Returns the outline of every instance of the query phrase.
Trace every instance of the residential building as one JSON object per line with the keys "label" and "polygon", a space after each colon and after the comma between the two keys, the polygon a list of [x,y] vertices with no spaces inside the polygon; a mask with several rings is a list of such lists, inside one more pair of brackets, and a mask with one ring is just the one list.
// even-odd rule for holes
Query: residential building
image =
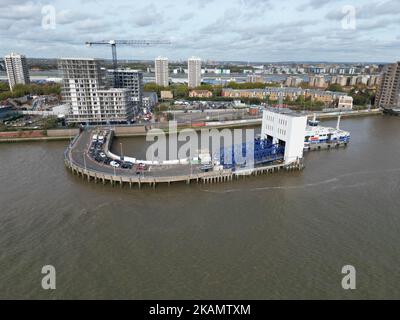
{"label": "residential building", "polygon": [[119,69],[117,70],[108,70],[108,74],[110,78],[116,80],[119,88],[129,89],[131,93],[131,99],[133,103],[134,108],[138,111],[142,106],[142,98],[144,89],[143,80],[143,73],[140,71],[128,69]]}
{"label": "residential building", "polygon": [[310,67],[309,70],[310,73],[317,74],[324,74],[326,73],[326,69],[322,67]]}
{"label": "residential building", "polygon": [[338,108],[341,109],[351,110],[353,107],[353,98],[349,96],[340,96],[338,102]]}
{"label": "residential building", "polygon": [[67,119],[69,123],[98,123],[121,122],[130,122],[133,112],[133,107],[131,97],[131,91],[128,89],[108,89],[107,84],[105,70],[101,68],[101,61],[96,59],[88,58],[66,58],[58,60],[58,67],[62,77],[62,92],[63,102],[69,106],[69,111]]}
{"label": "residential building", "polygon": [[377,107],[386,109],[390,110],[400,108],[400,61],[386,66],[383,73],[379,88],[377,94],[376,103],[375,103]]}
{"label": "residential building", "polygon": [[360,77],[356,76],[351,76],[349,81],[349,85],[352,86],[354,86],[358,84],[359,80],[358,78]]}
{"label": "residential building", "polygon": [[247,82],[252,83],[265,83],[265,79],[263,75],[255,74],[248,74],[247,77]]}
{"label": "residential building", "polygon": [[327,84],[324,76],[322,75],[319,75],[315,76],[311,76],[310,75],[309,82],[310,87],[323,88],[327,87]]}
{"label": "residential building", "polygon": [[157,104],[158,102],[158,97],[156,92],[144,92],[143,95],[143,101],[142,99],[143,104],[142,107],[148,111],[152,110]]}
{"label": "residential building", "polygon": [[155,59],[155,74],[156,84],[163,87],[168,87],[169,85],[169,63],[168,58],[163,57],[159,57]]}
{"label": "residential building", "polygon": [[318,101],[330,106],[336,104],[341,96],[347,96],[346,93],[340,92],[336,92],[326,91],[315,89],[304,89],[297,87],[296,88],[290,87],[285,87],[281,88],[275,87],[267,87],[264,89],[233,89],[227,88],[222,90],[222,96],[235,99],[246,98],[256,98],[261,100],[278,101],[281,99],[279,98],[288,99],[294,101],[301,96],[305,98],[309,98],[313,101]]}
{"label": "residential building", "polygon": [[172,91],[167,91],[163,90],[165,91],[161,91],[160,94],[162,100],[169,100],[174,98],[173,93]]}
{"label": "residential building", "polygon": [[222,69],[216,68],[214,71],[215,74],[222,74],[227,75],[231,74],[231,70],[229,69]]}
{"label": "residential building", "polygon": [[100,112],[92,115],[93,117],[90,122],[126,123],[133,118],[134,112],[130,89],[116,88],[109,88],[111,89],[97,90],[98,95],[100,108]]}
{"label": "residential building", "polygon": [[188,59],[188,84],[189,88],[195,88],[201,85],[201,59],[199,58],[193,57]]}
{"label": "residential building", "polygon": [[369,76],[365,75],[360,75],[362,76],[358,76],[357,79],[357,84],[367,85],[369,80]]}
{"label": "residential building", "polygon": [[371,75],[369,79],[367,84],[369,88],[370,87],[374,87],[379,84],[381,80],[381,76],[375,75]]}
{"label": "residential building", "polygon": [[285,82],[285,85],[289,87],[295,87],[300,86],[300,85],[303,81],[303,79],[299,77],[295,77],[291,76],[287,78]]}
{"label": "residential building", "polygon": [[346,86],[347,86],[348,81],[348,77],[346,76],[340,75],[337,77],[337,81],[336,83],[343,87]]}
{"label": "residential building", "polygon": [[213,94],[211,91],[207,90],[191,90],[189,93],[189,97],[194,98],[210,98],[214,95]]}
{"label": "residential building", "polygon": [[13,53],[10,54],[5,56],[4,60],[5,62],[5,66],[7,73],[10,90],[12,91],[16,84],[30,84],[29,71],[27,66],[26,57],[23,55]]}

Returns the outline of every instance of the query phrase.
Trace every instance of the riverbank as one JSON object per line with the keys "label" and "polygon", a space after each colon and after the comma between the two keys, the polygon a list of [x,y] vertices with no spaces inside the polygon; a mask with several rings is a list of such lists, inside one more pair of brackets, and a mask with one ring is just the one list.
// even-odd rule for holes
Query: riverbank
{"label": "riverbank", "polygon": [[[30,131],[30,136],[25,135],[21,136],[21,132],[17,131],[11,132],[4,132],[0,133],[0,143],[27,142],[55,141],[60,140],[69,140],[76,136],[80,131],[77,129],[55,129],[46,131],[40,130],[34,131]],[[261,125],[262,118],[257,119],[245,120],[219,121],[217,122],[204,122],[201,126],[184,124],[178,124],[177,130],[178,132],[185,129],[193,129],[200,132],[203,129],[224,129],[256,126]],[[151,129],[162,129],[167,135],[169,132],[168,123],[156,123],[138,126],[119,126],[113,127],[114,132],[116,137],[141,137],[146,136]],[[360,117],[383,115],[382,111],[378,109],[373,109],[371,110],[348,111],[340,112],[317,113],[317,118],[323,120],[336,119],[339,115],[343,118]],[[312,118],[314,114],[309,114],[308,117]]]}

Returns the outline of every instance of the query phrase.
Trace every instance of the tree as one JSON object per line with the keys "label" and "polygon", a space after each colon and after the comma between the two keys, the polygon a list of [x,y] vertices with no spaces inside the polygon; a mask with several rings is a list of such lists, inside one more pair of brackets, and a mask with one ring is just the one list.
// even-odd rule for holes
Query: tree
{"label": "tree", "polygon": [[201,85],[195,88],[195,90],[204,90],[213,91],[213,86],[209,84],[201,84]]}
{"label": "tree", "polygon": [[267,84],[258,82],[252,83],[247,82],[245,83],[239,83],[232,81],[226,85],[227,88],[236,89],[263,89],[267,86],[265,85]]}
{"label": "tree", "polygon": [[213,91],[213,95],[216,97],[220,97],[222,95],[222,91],[223,87],[222,85],[214,85],[212,91]]}
{"label": "tree", "polygon": [[53,128],[57,128],[58,124],[58,119],[55,117],[48,117],[50,118],[46,118],[45,121],[42,126],[44,130],[53,129]]}
{"label": "tree", "polygon": [[59,84],[49,83],[44,84],[28,84],[26,85],[18,84],[14,86],[13,91],[0,92],[0,101],[5,100],[11,98],[17,98],[22,97],[28,95],[47,95],[54,94],[61,95],[61,87]]}
{"label": "tree", "polygon": [[4,92],[9,91],[9,85],[5,82],[0,82],[0,92]]}
{"label": "tree", "polygon": [[189,93],[189,89],[187,85],[183,84],[178,84],[171,86],[174,96],[174,97],[178,98],[182,98],[184,99],[188,97]]}
{"label": "tree", "polygon": [[337,92],[344,92],[343,87],[339,84],[330,84],[326,90],[328,91]]}
{"label": "tree", "polygon": [[144,86],[144,91],[151,91],[156,92],[159,97],[161,92],[161,91],[169,89],[162,86],[160,86],[155,83],[146,83]]}

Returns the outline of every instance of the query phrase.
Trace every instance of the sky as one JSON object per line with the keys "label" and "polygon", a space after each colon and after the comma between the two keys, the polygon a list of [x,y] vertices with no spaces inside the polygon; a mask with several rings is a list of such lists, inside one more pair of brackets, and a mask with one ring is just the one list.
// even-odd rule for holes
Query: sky
{"label": "sky", "polygon": [[151,60],[160,55],[165,56],[172,60],[185,60],[191,56],[198,56],[204,60],[221,61],[275,62],[284,61],[378,62],[390,62],[400,60],[400,0],[251,0],[67,0],[44,1],[40,0],[0,0],[0,56],[14,52],[37,58],[84,57],[111,58],[111,49],[107,46],[86,47],[84,43],[90,41],[115,39],[130,40],[169,40],[172,44],[145,48],[118,46],[119,59]]}

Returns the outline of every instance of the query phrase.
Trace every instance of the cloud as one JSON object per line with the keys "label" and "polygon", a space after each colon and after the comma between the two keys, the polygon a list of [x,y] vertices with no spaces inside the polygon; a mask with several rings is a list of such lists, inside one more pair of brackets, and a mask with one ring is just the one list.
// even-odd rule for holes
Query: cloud
{"label": "cloud", "polygon": [[186,21],[191,20],[194,16],[195,18],[195,14],[193,12],[189,12],[184,14],[178,19],[181,21]]}
{"label": "cloud", "polygon": [[133,18],[132,20],[135,25],[139,27],[147,27],[149,26],[162,24],[164,20],[164,16],[159,12],[157,8],[154,4],[150,4],[140,9],[134,11]]}
{"label": "cloud", "polygon": [[72,24],[77,22],[84,21],[88,19],[92,19],[92,20],[101,18],[99,15],[91,14],[84,13],[69,9],[63,9],[65,10],[56,11],[56,23],[59,24],[63,25]]}
{"label": "cloud", "polygon": [[0,19],[9,19],[13,20],[24,19],[35,19],[39,16],[41,15],[41,6],[38,5],[32,2],[26,2],[28,3],[18,4],[10,4],[6,3],[5,6],[1,8],[0,13]]}
{"label": "cloud", "polygon": [[331,0],[309,0],[308,3],[298,6],[297,9],[301,11],[305,11],[305,10],[310,8],[313,9],[319,9],[323,7],[332,2]]}
{"label": "cloud", "polygon": [[112,2],[104,0],[58,0],[53,2],[56,9],[56,30],[44,30],[41,26],[42,15],[41,10],[42,6],[48,4],[50,0],[0,0],[0,56],[15,49],[31,56],[94,56],[109,58],[109,48],[97,47],[86,49],[83,44],[86,41],[105,39],[173,39],[172,46],[158,46],[132,52],[131,48],[121,46],[118,51],[120,57],[131,58],[152,59],[156,56],[162,54],[174,59],[185,59],[191,55],[199,55],[206,59],[271,61],[276,60],[356,60],[361,59],[385,61],[398,59],[399,45],[399,32],[396,28],[400,22],[400,1],[386,0],[375,1],[371,0],[350,1],[358,4],[357,9],[357,30],[342,30],[340,21],[344,16],[341,9],[348,1],[302,0],[300,5],[298,0],[275,1],[267,0],[147,0],[141,4],[137,1],[121,0]]}
{"label": "cloud", "polygon": [[[396,0],[390,0],[381,2],[378,3],[374,1],[366,4],[355,7],[356,17],[358,19],[372,19],[377,18],[382,16],[393,15],[399,15],[400,11],[400,1]],[[326,16],[327,19],[334,20],[341,20],[346,15],[343,12],[343,5],[339,8],[335,8],[332,12],[331,10]]]}

